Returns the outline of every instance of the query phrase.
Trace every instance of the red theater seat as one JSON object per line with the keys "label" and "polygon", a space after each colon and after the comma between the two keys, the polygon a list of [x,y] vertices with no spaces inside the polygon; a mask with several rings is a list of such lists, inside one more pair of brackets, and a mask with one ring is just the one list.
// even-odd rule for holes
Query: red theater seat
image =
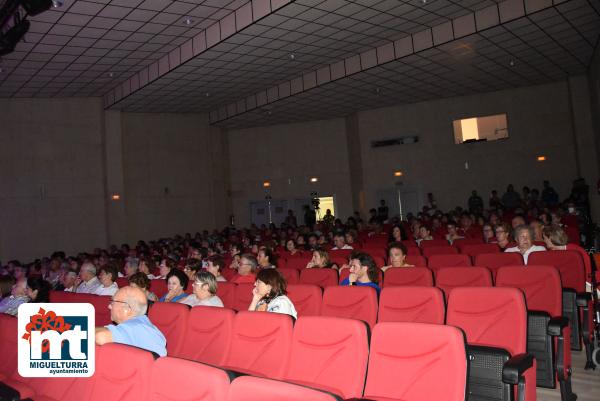
{"label": "red theater seat", "polygon": [[[346,268],[339,271],[339,283],[342,283],[345,279],[349,277],[350,273],[350,269]],[[378,282],[377,282],[380,286],[383,281],[383,273],[382,271],[378,269]]]}
{"label": "red theater seat", "polygon": [[301,271],[306,268],[307,264],[311,261],[312,257],[312,253],[311,255],[306,255],[289,259],[286,262],[286,268],[295,269]]}
{"label": "red theater seat", "polygon": [[324,289],[323,302],[321,312],[322,316],[330,316],[357,319],[366,322],[371,328],[376,324],[378,305],[377,292],[373,287],[345,286],[331,286]]}
{"label": "red theater seat", "polygon": [[231,341],[235,314],[233,310],[225,308],[202,306],[196,306],[191,309],[188,315],[187,329],[184,336],[184,340],[181,348],[179,352],[173,356],[179,357],[218,366],[224,363],[227,350]]}
{"label": "red theater seat", "polygon": [[298,319],[294,329],[289,367],[285,376],[284,380],[328,391],[345,399],[362,396],[369,352],[368,333],[368,326],[363,322],[352,319],[318,316],[305,316]]}
{"label": "red theater seat", "polygon": [[148,316],[151,322],[162,332],[166,339],[167,353],[174,355],[178,354],[183,343],[184,337],[187,327],[187,323],[189,310],[189,306],[180,303],[162,302],[156,302],[149,308]]}
{"label": "red theater seat", "polygon": [[315,316],[321,314],[322,296],[323,291],[322,288],[316,285],[304,284],[297,284],[295,285],[288,285],[287,290],[288,294],[287,295],[293,303],[299,317],[300,316]]}
{"label": "red theater seat", "polygon": [[433,286],[433,276],[432,271],[424,267],[401,267],[397,268],[390,268],[385,271],[384,276],[384,287],[397,286]]}
{"label": "red theater seat", "polygon": [[149,290],[156,295],[159,299],[168,293],[167,283],[165,279],[152,279],[154,280],[150,280],[150,288]]}
{"label": "red theater seat", "polygon": [[231,383],[228,401],[331,401],[340,401],[334,395],[308,387],[270,379],[247,376],[242,376],[237,378]]}
{"label": "red theater seat", "polygon": [[236,284],[236,286],[233,293],[234,297],[233,302],[233,308],[237,311],[247,311],[251,303],[253,297],[252,292],[254,288],[254,284],[245,283],[241,284]]}
{"label": "red theater seat", "polygon": [[12,376],[17,370],[17,351],[18,323],[17,318],[0,312],[0,355],[3,355],[0,359],[0,381],[3,381]]}
{"label": "red theater seat", "polygon": [[368,374],[364,394],[365,399],[386,401],[395,400],[430,400],[463,401],[465,397],[467,378],[467,359],[463,333],[455,327],[417,323],[388,322],[376,324],[371,341],[371,350],[368,368]]}
{"label": "red theater seat", "polygon": [[498,245],[493,243],[487,244],[479,243],[481,244],[466,244],[459,247],[461,253],[468,255],[472,257],[475,257],[480,254],[496,253],[500,253],[500,249]]}
{"label": "red theater seat", "polygon": [[230,382],[228,374],[224,370],[191,361],[163,356],[153,363],[151,375],[148,401],[162,401],[166,400],[173,401],[203,401],[226,400],[228,395]]}
{"label": "red theater seat", "polygon": [[300,274],[300,284],[310,284],[317,285],[324,288],[330,286],[338,286],[338,271],[334,269],[326,268],[311,268],[302,270]]}
{"label": "red theater seat", "polygon": [[224,367],[252,375],[276,378],[282,377],[289,358],[293,327],[293,318],[287,314],[247,311],[240,311],[234,318],[232,338],[225,362]]}
{"label": "red theater seat", "polygon": [[485,253],[476,255],[474,259],[474,265],[488,268],[492,272],[492,276],[495,277],[497,271],[500,267],[505,266],[522,265],[524,264],[523,259],[520,253],[516,252],[511,252],[507,253],[501,252],[495,253]]}
{"label": "red theater seat", "polygon": [[458,249],[454,247],[447,245],[445,246],[433,246],[422,248],[422,255],[428,258],[429,258],[433,255],[441,255],[458,254]]}
{"label": "red theater seat", "polygon": [[223,303],[226,308],[232,308],[233,310],[235,296],[234,295],[235,290],[236,286],[234,283],[226,282],[217,282],[217,296],[221,299]]}
{"label": "red theater seat", "polygon": [[481,267],[451,267],[449,268],[443,268],[435,272],[435,278],[436,286],[444,291],[445,297],[447,299],[452,289],[458,287],[492,287],[493,285],[491,273],[487,268]]}
{"label": "red theater seat", "polygon": [[428,259],[428,267],[434,271],[438,269],[444,267],[463,266],[471,266],[471,261],[469,255],[459,254],[439,254],[435,255],[431,255]]}
{"label": "red theater seat", "polygon": [[431,240],[424,240],[420,241],[419,245],[422,250],[433,247],[450,247],[450,245],[448,241],[444,239],[435,239]]}
{"label": "red theater seat", "polygon": [[421,323],[444,324],[445,314],[445,310],[444,297],[441,290],[435,287],[406,286],[402,287],[387,287],[382,290],[379,303],[378,318],[378,322],[404,322]]}
{"label": "red theater seat", "polygon": [[288,285],[289,284],[298,284],[299,280],[299,271],[295,269],[285,268],[279,268],[278,270],[285,279]]}
{"label": "red theater seat", "polygon": [[534,358],[527,353],[527,312],[525,299],[523,293],[515,288],[462,287],[453,289],[449,297],[446,324],[461,328],[465,333],[468,345],[469,358],[472,362],[469,373],[469,394],[476,399],[484,399],[511,400],[513,391],[516,399],[521,399],[521,386],[516,386],[524,379],[524,401],[532,401],[536,399],[536,375]]}
{"label": "red theater seat", "polygon": [[412,255],[408,254],[406,257],[406,260],[405,260],[407,264],[412,265],[416,267],[427,267],[427,262],[426,258],[420,255]]}

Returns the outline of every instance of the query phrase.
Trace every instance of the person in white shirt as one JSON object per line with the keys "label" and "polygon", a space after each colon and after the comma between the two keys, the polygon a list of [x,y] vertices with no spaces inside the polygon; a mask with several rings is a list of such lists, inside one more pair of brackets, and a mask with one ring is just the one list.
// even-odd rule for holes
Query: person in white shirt
{"label": "person in white shirt", "polygon": [[101,286],[100,282],[96,276],[96,268],[94,264],[90,262],[86,262],[82,264],[79,275],[77,287],[75,291],[77,293],[85,293],[94,294],[97,288]]}
{"label": "person in white shirt", "polygon": [[528,256],[533,252],[542,251],[546,251],[546,248],[543,246],[533,245],[533,240],[534,234],[532,228],[526,225],[520,225],[515,228],[514,233],[514,237],[517,242],[517,247],[506,248],[505,252],[518,252],[522,254],[524,261],[525,266],[528,261]]}
{"label": "person in white shirt", "polygon": [[113,296],[118,290],[118,286],[115,281],[118,276],[118,271],[116,267],[112,264],[108,264],[100,268],[98,277],[101,284],[102,285],[96,288],[95,294],[98,295],[109,296]]}
{"label": "person in white shirt", "polygon": [[77,276],[77,272],[72,270],[67,270],[62,273],[60,280],[61,284],[60,285],[57,289],[63,288],[63,291],[68,292],[75,292],[76,286]]}
{"label": "person in white shirt", "polygon": [[216,295],[217,291],[217,281],[214,275],[207,271],[199,271],[196,275],[192,285],[193,287],[193,294],[186,297],[178,302],[191,306],[207,306],[224,307],[223,303],[220,298]]}
{"label": "person in white shirt", "polygon": [[330,250],[351,250],[354,248],[353,247],[347,244],[345,238],[344,234],[339,233],[335,235],[334,240],[334,247]]}
{"label": "person in white shirt", "polygon": [[287,293],[286,289],[287,285],[285,279],[277,269],[264,269],[259,271],[256,277],[255,286],[253,290],[253,297],[248,309],[251,311],[262,311],[286,314],[291,315],[295,320],[297,317],[297,313],[291,300],[287,297]]}

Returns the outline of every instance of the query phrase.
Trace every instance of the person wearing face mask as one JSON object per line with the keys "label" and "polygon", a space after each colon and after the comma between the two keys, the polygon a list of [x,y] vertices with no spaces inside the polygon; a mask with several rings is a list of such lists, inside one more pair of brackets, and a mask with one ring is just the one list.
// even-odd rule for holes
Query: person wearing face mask
{"label": "person wearing face mask", "polygon": [[4,313],[15,316],[17,315],[18,307],[22,304],[27,302],[31,299],[27,295],[27,280],[23,277],[14,284],[11,291],[11,295],[5,298],[0,301],[0,313]]}
{"label": "person wearing face mask", "polygon": [[547,249],[543,246],[535,245],[534,246],[533,241],[534,234],[532,228],[526,225],[521,225],[515,228],[514,238],[517,242],[517,246],[505,249],[505,252],[519,252],[523,256],[524,264],[526,265],[528,260],[528,256],[533,252],[544,251]]}
{"label": "person wearing face mask", "polygon": [[177,269],[172,269],[167,276],[167,285],[168,293],[161,297],[159,301],[162,302],[178,302],[188,296],[184,291],[186,290],[189,280],[187,275],[181,271]]}

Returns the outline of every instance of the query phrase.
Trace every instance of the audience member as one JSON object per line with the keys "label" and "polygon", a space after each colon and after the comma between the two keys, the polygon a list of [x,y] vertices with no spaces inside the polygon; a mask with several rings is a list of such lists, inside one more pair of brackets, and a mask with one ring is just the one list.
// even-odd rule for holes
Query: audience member
{"label": "audience member", "polygon": [[536,219],[532,219],[529,225],[532,229],[533,233],[533,241],[535,241],[539,242],[544,241],[543,234],[543,230],[544,226],[543,225],[540,221]]}
{"label": "audience member", "polygon": [[495,226],[495,234],[497,243],[499,247],[503,250],[508,247],[510,243],[510,239],[511,229],[507,222],[502,222]]}
{"label": "audience member", "polygon": [[546,207],[550,207],[550,208],[554,207],[558,204],[559,200],[558,194],[553,187],[551,187],[548,180],[543,180],[543,187],[541,197],[542,201]]}
{"label": "audience member", "polygon": [[258,262],[255,256],[249,253],[241,255],[239,263],[237,273],[230,281],[237,284],[248,283],[254,283],[256,279],[255,277],[255,273],[257,269]]}
{"label": "audience member", "polygon": [[381,267],[381,269],[384,273],[387,269],[394,267],[413,267],[413,265],[406,263],[407,249],[403,243],[399,242],[394,242],[389,245],[388,252],[388,261],[389,265]]}
{"label": "audience member", "polygon": [[415,240],[418,245],[420,246],[422,241],[434,240],[433,239],[432,235],[431,237],[431,232],[429,228],[423,225],[421,227],[420,225],[418,232],[418,236]]}
{"label": "audience member", "polygon": [[26,293],[29,298],[29,302],[34,303],[50,303],[50,294],[51,286],[49,282],[40,277],[29,277],[27,281]]}
{"label": "audience member", "polygon": [[191,306],[207,306],[224,307],[223,303],[217,295],[217,281],[214,275],[205,271],[201,271],[196,274],[194,282],[192,284],[194,293],[181,300],[178,302]]}
{"label": "audience member", "polygon": [[259,248],[257,256],[258,267],[262,269],[272,268],[276,268],[275,261],[275,256],[270,248],[264,246]]}
{"label": "audience member", "polygon": [[455,222],[451,221],[450,220],[447,224],[447,233],[445,237],[445,238],[451,245],[455,240],[459,239],[463,239],[465,237],[458,233],[457,227]]}
{"label": "audience member", "polygon": [[528,256],[533,252],[544,251],[547,249],[543,246],[533,245],[533,231],[528,225],[522,225],[515,228],[514,233],[514,237],[517,242],[517,246],[505,249],[505,252],[518,252],[522,255],[524,260],[524,264],[527,264],[528,260]]}
{"label": "audience member", "polygon": [[176,269],[172,269],[167,276],[167,285],[168,293],[159,299],[160,302],[177,302],[188,296],[184,291],[186,291],[189,280],[187,275],[180,270]]}
{"label": "audience member", "polygon": [[346,243],[345,236],[343,233],[339,233],[334,236],[334,247],[331,248],[331,250],[351,250],[354,248]]}
{"label": "audience member", "polygon": [[27,295],[27,280],[24,278],[19,279],[21,280],[16,281],[11,290],[11,295],[5,298],[0,301],[0,313],[4,313],[15,316],[17,315],[19,305],[28,302],[30,298]]}
{"label": "audience member", "polygon": [[166,345],[166,340],[164,336],[157,327],[152,324],[146,315],[148,305],[146,296],[141,289],[132,287],[124,287],[115,294],[109,306],[111,313],[111,319],[116,325],[111,324],[104,327],[96,327],[95,340],[97,345],[101,345],[114,342],[129,345],[148,350],[162,356],[167,356]]}
{"label": "audience member", "polygon": [[350,257],[350,273],[349,277],[342,281],[339,285],[352,286],[369,286],[376,289],[379,294],[380,288],[378,284],[379,276],[378,269],[372,257],[366,253],[360,252],[355,252]]}
{"label": "audience member", "polygon": [[145,274],[141,272],[139,272],[127,278],[131,287],[138,288],[145,294],[148,301],[152,303],[158,301],[158,297],[154,293],[150,291],[151,282]]}
{"label": "audience member", "polygon": [[90,262],[86,262],[82,264],[78,279],[76,282],[76,293],[85,293],[94,294],[98,288],[102,285],[96,276],[96,267]]}
{"label": "audience member", "polygon": [[266,269],[258,272],[256,279],[255,286],[253,290],[253,297],[248,310],[255,311],[262,311],[279,313],[291,315],[295,320],[297,317],[297,313],[293,304],[287,296],[287,285],[285,280],[278,270],[274,269]]}
{"label": "audience member", "polygon": [[306,268],[333,268],[337,269],[339,267],[330,261],[328,252],[323,249],[317,249],[313,251],[311,260],[307,264]]}
{"label": "audience member", "polygon": [[496,243],[497,241],[492,224],[488,223],[484,223],[482,227],[482,234],[484,243]]}
{"label": "audience member", "polygon": [[12,288],[16,281],[13,276],[5,275],[0,275],[0,300],[5,298],[11,295],[11,292]]}
{"label": "audience member", "polygon": [[58,291],[75,292],[78,275],[77,271],[69,269],[63,271],[60,277],[60,281],[54,289]]}
{"label": "audience member", "polygon": [[214,276],[217,282],[223,282],[227,281],[221,274],[222,269],[223,269],[225,264],[224,260],[221,256],[217,255],[212,256],[208,257],[206,270]]}
{"label": "audience member", "polygon": [[99,269],[99,280],[101,284],[94,293],[97,295],[112,296],[118,291],[118,287],[115,281],[118,276],[118,271],[116,267],[112,264],[107,264]]}
{"label": "audience member", "polygon": [[188,276],[189,281],[190,281],[194,280],[196,275],[202,268],[202,261],[197,259],[187,259],[183,272]]}

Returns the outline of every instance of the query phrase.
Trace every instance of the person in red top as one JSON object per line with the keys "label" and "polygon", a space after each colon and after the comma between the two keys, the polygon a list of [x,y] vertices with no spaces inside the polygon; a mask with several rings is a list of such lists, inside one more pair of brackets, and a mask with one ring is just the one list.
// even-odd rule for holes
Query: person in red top
{"label": "person in red top", "polygon": [[243,254],[241,257],[237,267],[237,273],[230,281],[237,284],[248,283],[253,284],[256,280],[255,275],[257,268],[258,264],[257,260],[255,256],[251,254]]}

